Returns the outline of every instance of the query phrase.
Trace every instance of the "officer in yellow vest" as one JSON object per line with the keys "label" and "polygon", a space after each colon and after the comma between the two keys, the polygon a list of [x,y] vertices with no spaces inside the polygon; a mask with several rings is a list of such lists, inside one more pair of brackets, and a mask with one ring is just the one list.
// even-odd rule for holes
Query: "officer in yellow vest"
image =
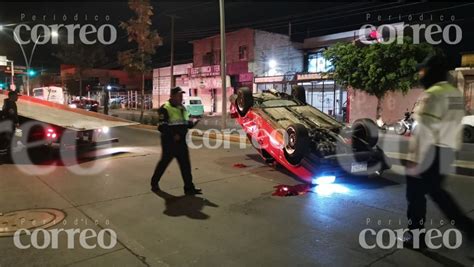
{"label": "officer in yellow vest", "polygon": [[195,187],[192,181],[191,167],[188,148],[186,142],[186,136],[188,129],[193,127],[195,124],[189,120],[189,115],[185,108],[182,104],[184,91],[179,87],[171,88],[170,99],[158,109],[159,117],[158,129],[161,133],[162,155],[161,159],[157,165],[151,180],[151,190],[154,192],[160,192],[159,182],[169,163],[175,158],[177,159],[184,182],[184,190],[186,195],[202,194],[201,189]]}
{"label": "officer in yellow vest", "polygon": [[[474,238],[474,223],[465,214],[447,191],[442,187],[442,183],[449,172],[451,165],[455,159],[455,151],[461,147],[462,141],[461,135],[462,131],[461,121],[465,113],[462,93],[446,81],[448,72],[447,61],[442,55],[435,55],[427,58],[418,66],[421,85],[427,90],[421,101],[414,111],[414,118],[417,123],[410,141],[410,158],[407,168],[407,190],[406,195],[408,203],[407,213],[409,229],[423,229],[426,222],[426,199],[424,195],[428,194],[446,216],[455,223],[456,227],[466,232],[468,238]],[[413,236],[408,234],[404,241],[406,247],[413,247]],[[424,247],[423,238],[419,246]]]}

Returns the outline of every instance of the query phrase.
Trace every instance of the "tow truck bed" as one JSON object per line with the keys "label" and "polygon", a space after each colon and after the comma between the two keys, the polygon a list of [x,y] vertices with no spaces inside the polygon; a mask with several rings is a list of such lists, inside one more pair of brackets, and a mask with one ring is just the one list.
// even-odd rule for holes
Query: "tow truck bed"
{"label": "tow truck bed", "polygon": [[[104,127],[110,128],[124,126],[137,125],[138,123],[98,113],[86,111],[81,109],[76,109],[63,105],[27,96],[20,96],[17,102],[18,112],[19,116],[57,126],[74,131],[86,131],[100,129]],[[5,94],[0,94],[0,104],[3,105],[3,101],[8,96]]]}

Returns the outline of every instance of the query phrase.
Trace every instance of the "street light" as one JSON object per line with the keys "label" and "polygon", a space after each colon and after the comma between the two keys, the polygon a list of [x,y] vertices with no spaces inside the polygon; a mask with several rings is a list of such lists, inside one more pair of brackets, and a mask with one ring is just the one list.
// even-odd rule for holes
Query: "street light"
{"label": "street light", "polygon": [[275,69],[277,66],[277,61],[273,59],[271,59],[268,64],[269,64],[270,69]]}
{"label": "street light", "polygon": [[[15,32],[14,30],[13,32],[14,40],[18,43],[20,47],[24,57],[25,62],[27,69],[27,73],[26,77],[27,81],[27,94],[29,97],[30,93],[30,79],[29,81],[30,73],[30,68],[33,56],[38,42],[40,38],[44,37],[46,35],[42,35],[38,36],[34,43],[30,56],[28,60],[22,44],[21,45],[20,39]],[[0,25],[0,31],[3,31],[5,28],[5,26],[13,26],[16,24],[10,24],[6,25]],[[58,37],[59,35],[58,31],[52,31],[51,34],[52,37]],[[13,72],[13,67],[12,70]]]}
{"label": "street light", "polygon": [[107,85],[107,90],[111,91],[110,90],[113,88],[109,85]]}

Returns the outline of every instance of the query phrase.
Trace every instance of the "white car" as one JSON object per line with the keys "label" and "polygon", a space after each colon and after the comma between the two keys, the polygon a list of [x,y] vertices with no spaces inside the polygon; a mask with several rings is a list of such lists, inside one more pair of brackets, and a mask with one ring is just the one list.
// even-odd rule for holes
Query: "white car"
{"label": "white car", "polygon": [[474,115],[468,115],[470,116],[465,116],[462,121],[463,126],[464,125],[463,129],[463,133],[464,141],[467,142],[471,143],[474,142]]}

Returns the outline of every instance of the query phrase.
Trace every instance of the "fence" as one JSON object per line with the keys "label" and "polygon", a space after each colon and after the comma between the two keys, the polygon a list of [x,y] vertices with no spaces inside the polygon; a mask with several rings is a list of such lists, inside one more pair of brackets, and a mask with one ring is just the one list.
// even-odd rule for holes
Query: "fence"
{"label": "fence", "polygon": [[[109,104],[113,107],[119,108],[123,109],[136,110],[140,109],[142,104],[141,97],[141,93],[138,91],[128,91],[124,92],[111,92],[109,98],[110,96]],[[152,109],[152,94],[145,94],[143,103],[145,108],[143,109],[148,110]]]}

